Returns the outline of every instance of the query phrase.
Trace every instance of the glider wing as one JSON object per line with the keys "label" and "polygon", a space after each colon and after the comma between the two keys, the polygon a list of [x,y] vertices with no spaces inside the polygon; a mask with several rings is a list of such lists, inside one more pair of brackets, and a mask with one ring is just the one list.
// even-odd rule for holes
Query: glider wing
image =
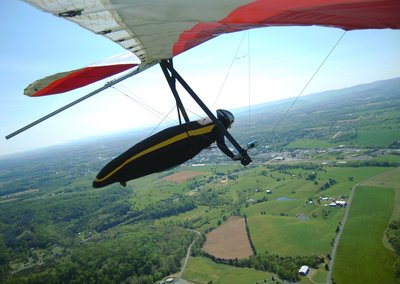
{"label": "glider wing", "polygon": [[36,0],[24,0],[38,8],[74,22],[95,33],[106,37],[132,52],[144,62],[158,61],[162,59],[168,59],[192,47],[221,34],[244,30],[257,27],[298,25],[315,25],[341,28],[346,30],[365,29],[400,28],[400,1],[396,0],[255,0],[156,0],[93,0],[89,1],[81,0],[54,0],[50,1]]}
{"label": "glider wing", "polygon": [[[240,0],[89,0],[24,0],[42,10],[64,18],[111,40],[137,56],[141,61],[138,72],[163,60],[171,58],[187,50],[219,35],[258,27],[279,26],[298,26],[313,25],[342,28],[346,30],[361,29],[381,29],[385,28],[400,29],[400,0]],[[76,70],[70,74],[62,73],[63,77],[59,78],[59,74],[46,78],[41,82],[29,87],[27,91],[28,95],[35,96],[46,94],[50,88],[52,92],[69,90],[64,86],[69,85],[78,87],[86,81],[90,82],[97,77],[103,79],[98,74],[104,74],[113,73],[118,68],[123,69],[128,66],[116,66],[109,68]],[[77,83],[72,83],[71,79],[82,74],[86,79],[77,79]],[[35,93],[37,88],[40,93]],[[87,76],[91,77],[90,81]]]}

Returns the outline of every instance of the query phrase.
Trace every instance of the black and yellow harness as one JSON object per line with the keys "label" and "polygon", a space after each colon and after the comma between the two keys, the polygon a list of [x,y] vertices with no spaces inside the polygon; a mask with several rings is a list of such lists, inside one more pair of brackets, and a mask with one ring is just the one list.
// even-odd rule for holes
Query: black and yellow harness
{"label": "black and yellow harness", "polygon": [[98,188],[117,182],[123,185],[128,181],[134,179],[150,174],[166,170],[181,164],[192,158],[216,141],[216,127],[214,123],[203,124],[198,121],[186,123],[168,128],[138,143],[107,164],[99,173],[96,177],[93,183],[93,187]]}

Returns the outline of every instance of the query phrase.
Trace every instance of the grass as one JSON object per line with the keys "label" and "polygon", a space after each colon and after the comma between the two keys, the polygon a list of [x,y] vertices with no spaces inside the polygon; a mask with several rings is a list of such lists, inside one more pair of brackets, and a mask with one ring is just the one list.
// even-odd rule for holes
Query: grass
{"label": "grass", "polygon": [[256,251],[262,252],[267,251],[271,253],[275,253],[281,255],[325,255],[331,251],[330,240],[335,236],[335,226],[339,218],[336,217],[329,221],[320,219],[310,219],[303,222],[295,217],[269,216],[261,216],[263,215],[249,218],[251,238],[256,247]]}
{"label": "grass", "polygon": [[319,184],[323,184],[325,182],[330,178],[333,178],[338,182],[326,191],[322,192],[323,194],[333,196],[339,197],[341,195],[345,196],[349,196],[351,188],[356,184],[366,179],[371,177],[382,173],[389,170],[388,168],[382,167],[362,167],[358,168],[344,167],[333,167],[331,168],[327,167],[325,172],[319,172],[316,179]]}
{"label": "grass", "polygon": [[393,208],[394,190],[391,188],[367,187],[362,186],[356,189],[351,207],[349,216],[338,247],[336,259],[333,272],[333,279],[338,283],[395,283],[394,272],[391,268],[395,261],[395,257],[394,253],[386,249],[383,245],[383,235],[392,213]]}
{"label": "grass", "polygon": [[327,142],[329,141],[323,140],[313,139],[309,139],[303,138],[305,139],[298,139],[289,143],[287,147],[289,149],[324,149],[331,148],[337,146],[338,143],[334,144]]}
{"label": "grass", "polygon": [[396,130],[386,129],[378,127],[374,127],[367,129],[359,130],[357,133],[357,137],[355,138],[354,143],[356,146],[369,147],[381,147],[383,148],[388,146],[395,141],[400,140],[400,131]]}
{"label": "grass", "polygon": [[387,171],[379,175],[373,177],[369,179],[365,182],[363,184],[364,186],[385,187],[393,188],[395,190],[394,205],[395,205],[393,209],[391,220],[396,220],[400,219],[400,168],[396,168],[389,171]]}
{"label": "grass", "polygon": [[400,155],[399,155],[388,154],[384,155],[373,158],[374,161],[383,162],[387,162],[400,163]]}
{"label": "grass", "polygon": [[[188,265],[184,273],[183,278],[189,281],[192,281],[199,284],[212,282],[214,284],[221,284],[230,283],[234,284],[255,283],[258,281],[260,283],[276,283],[271,281],[272,277],[279,279],[276,275],[270,273],[248,268],[239,268],[222,264],[218,264],[207,258],[199,257],[191,257],[189,260]],[[264,282],[265,279],[269,282]]]}

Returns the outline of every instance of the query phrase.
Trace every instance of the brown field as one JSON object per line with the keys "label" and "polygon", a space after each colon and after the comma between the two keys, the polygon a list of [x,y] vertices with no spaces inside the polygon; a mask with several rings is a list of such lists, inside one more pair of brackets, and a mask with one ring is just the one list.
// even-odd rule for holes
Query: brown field
{"label": "brown field", "polygon": [[173,182],[180,183],[185,181],[190,178],[200,175],[204,174],[204,172],[188,171],[181,171],[183,172],[178,172],[163,178],[165,179],[165,180]]}
{"label": "brown field", "polygon": [[244,218],[230,218],[228,221],[216,229],[210,232],[206,237],[206,241],[203,247],[203,250],[212,255],[216,257],[226,259],[245,258],[252,255],[251,247],[247,236]]}

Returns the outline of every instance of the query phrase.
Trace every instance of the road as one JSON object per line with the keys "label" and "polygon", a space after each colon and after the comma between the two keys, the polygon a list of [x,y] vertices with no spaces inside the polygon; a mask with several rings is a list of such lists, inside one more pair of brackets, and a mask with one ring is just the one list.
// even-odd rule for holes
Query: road
{"label": "road", "polygon": [[340,229],[339,233],[336,236],[332,250],[331,255],[331,259],[329,263],[329,270],[327,274],[326,283],[327,284],[332,284],[332,275],[334,263],[338,245],[339,244],[340,238],[345,226],[352,202],[354,192],[357,187],[358,186],[365,181],[361,181],[353,186],[349,197],[344,215],[340,225],[339,224]]}
{"label": "road", "polygon": [[178,276],[178,279],[179,283],[184,283],[184,280],[182,279],[181,278],[185,270],[191,253],[191,249],[194,244],[198,239],[201,235],[200,232],[194,230],[188,229],[187,230],[192,232],[198,235],[196,237],[190,245],[187,250],[187,253],[186,258],[180,272]]}

